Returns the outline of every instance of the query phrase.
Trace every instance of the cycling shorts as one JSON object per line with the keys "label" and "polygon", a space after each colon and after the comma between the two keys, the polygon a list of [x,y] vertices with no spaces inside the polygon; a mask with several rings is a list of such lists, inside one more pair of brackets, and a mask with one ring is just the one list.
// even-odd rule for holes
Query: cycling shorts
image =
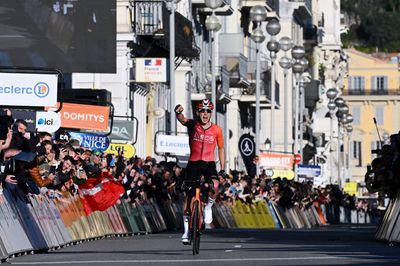
{"label": "cycling shorts", "polygon": [[211,182],[212,179],[218,180],[218,173],[216,169],[216,163],[214,162],[198,161],[189,161],[186,168],[186,180],[193,181],[199,180],[203,175],[204,177],[207,182]]}

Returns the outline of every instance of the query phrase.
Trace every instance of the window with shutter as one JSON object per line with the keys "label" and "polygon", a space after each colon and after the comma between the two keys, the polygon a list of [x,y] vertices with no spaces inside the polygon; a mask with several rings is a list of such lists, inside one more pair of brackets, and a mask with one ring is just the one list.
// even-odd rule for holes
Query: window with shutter
{"label": "window with shutter", "polygon": [[360,125],[360,106],[353,106],[352,109],[353,121],[353,125]]}
{"label": "window with shutter", "polygon": [[384,123],[384,107],[382,106],[377,106],[375,109],[375,114],[377,125],[383,125]]}

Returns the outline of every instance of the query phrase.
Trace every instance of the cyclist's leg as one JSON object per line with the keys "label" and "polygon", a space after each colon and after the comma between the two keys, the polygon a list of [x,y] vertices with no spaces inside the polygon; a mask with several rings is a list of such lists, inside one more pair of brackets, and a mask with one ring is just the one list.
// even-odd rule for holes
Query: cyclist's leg
{"label": "cyclist's leg", "polygon": [[183,212],[184,232],[182,236],[182,243],[185,244],[189,244],[189,226],[190,214],[191,202],[194,195],[195,190],[195,186],[193,185],[198,177],[199,169],[198,171],[198,166],[196,162],[192,162],[190,161],[187,166],[186,170],[185,187],[185,199]]}
{"label": "cyclist's leg", "polygon": [[209,189],[209,195],[208,202],[205,207],[204,214],[204,220],[206,224],[210,224],[212,221],[212,207],[219,193],[219,185],[218,174],[216,168],[215,162],[209,162],[207,168],[207,172],[206,177],[208,182],[209,182],[213,185],[213,189]]}

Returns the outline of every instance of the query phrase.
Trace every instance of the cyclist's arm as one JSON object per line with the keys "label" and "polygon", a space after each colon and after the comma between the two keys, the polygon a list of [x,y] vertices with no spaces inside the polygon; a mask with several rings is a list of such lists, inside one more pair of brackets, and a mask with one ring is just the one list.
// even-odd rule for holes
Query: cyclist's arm
{"label": "cyclist's arm", "polygon": [[221,127],[218,130],[217,137],[218,155],[220,164],[220,168],[221,170],[225,170],[225,153],[224,144],[224,140]]}
{"label": "cyclist's arm", "polygon": [[184,116],[182,112],[184,111],[182,110],[184,110],[182,106],[178,104],[175,108],[175,111],[174,109],[176,116],[177,120],[183,125],[185,125],[188,121],[189,119]]}
{"label": "cyclist's arm", "polygon": [[222,148],[218,148],[218,153],[220,165],[220,170],[226,170],[224,169],[225,167],[225,150],[223,146]]}

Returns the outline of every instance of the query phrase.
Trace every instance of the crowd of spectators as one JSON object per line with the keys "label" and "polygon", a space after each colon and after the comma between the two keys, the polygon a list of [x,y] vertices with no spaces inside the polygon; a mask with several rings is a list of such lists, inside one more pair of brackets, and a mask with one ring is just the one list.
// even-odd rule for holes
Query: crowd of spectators
{"label": "crowd of spectators", "polygon": [[[160,203],[170,200],[181,200],[182,186],[186,170],[174,162],[158,161],[149,156],[145,158],[124,158],[123,154],[109,154],[80,147],[79,141],[71,138],[68,132],[60,131],[55,134],[43,133],[30,133],[26,131],[27,125],[24,120],[12,120],[9,112],[5,115],[1,116],[0,125],[1,186],[18,187],[25,193],[62,197],[64,193],[79,194],[79,185],[85,183],[87,178],[96,176],[103,171],[107,172],[125,188],[121,200],[132,202],[153,199]],[[229,177],[225,179],[220,176],[219,195],[218,200],[233,205],[237,199],[247,203],[264,200],[275,202],[284,209],[295,206],[305,208],[315,203],[334,206],[333,210],[343,206],[349,209],[368,209],[368,205],[356,201],[355,197],[342,192],[336,185],[330,185],[323,187],[313,187],[311,183],[301,183],[283,178],[272,179],[265,175],[251,177],[243,171],[231,171]],[[333,221],[339,220],[334,210]]]}

